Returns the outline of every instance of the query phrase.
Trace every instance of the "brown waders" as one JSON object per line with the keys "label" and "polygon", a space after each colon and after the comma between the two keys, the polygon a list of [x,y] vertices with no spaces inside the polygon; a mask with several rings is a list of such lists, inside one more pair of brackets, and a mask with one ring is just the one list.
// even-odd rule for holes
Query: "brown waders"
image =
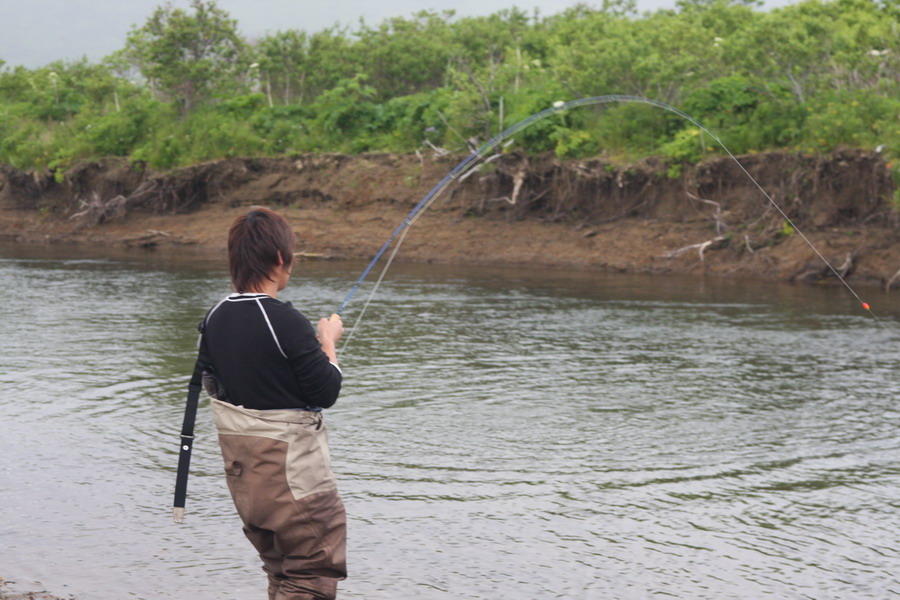
{"label": "brown waders", "polygon": [[269,580],[269,600],[330,600],[336,597],[338,580],[346,578],[346,517],[331,468],[327,438],[322,413],[302,410],[255,410],[243,408],[211,398],[229,489],[244,526],[244,532],[259,553]]}

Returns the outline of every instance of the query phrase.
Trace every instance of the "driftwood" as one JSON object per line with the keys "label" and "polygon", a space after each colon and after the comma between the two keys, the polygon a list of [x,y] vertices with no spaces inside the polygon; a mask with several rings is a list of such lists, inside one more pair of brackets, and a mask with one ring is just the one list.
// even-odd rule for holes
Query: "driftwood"
{"label": "driftwood", "polygon": [[[525,179],[526,171],[526,167],[523,167],[518,170],[513,179],[514,183],[512,195],[510,202],[512,205],[516,204],[520,191]],[[527,160],[526,165],[527,167]]]}
{"label": "driftwood", "polygon": [[744,238],[745,246],[749,253],[753,254],[755,252],[750,243],[749,236],[745,233]]}
{"label": "driftwood", "polygon": [[503,155],[499,153],[496,153],[483,161],[483,162],[470,168],[463,176],[459,178],[458,182],[460,183],[464,181],[480,168],[480,167],[488,164],[502,157]]}
{"label": "driftwood", "polygon": [[[436,146],[429,140],[425,139],[424,144],[430,147],[434,151],[437,156],[442,156],[446,155],[450,153],[449,151],[441,147]],[[416,150],[416,154],[420,157],[420,162],[422,162],[421,156],[418,150]]]}
{"label": "driftwood", "polygon": [[704,251],[714,246],[713,250],[724,245],[723,243],[728,241],[728,236],[718,236],[715,238],[699,243],[686,246],[666,253],[665,258],[672,258],[694,249],[698,249],[700,261],[704,261]]}
{"label": "driftwood", "polygon": [[[516,205],[525,177],[526,169],[522,168],[513,177],[514,182],[512,194],[511,196],[502,196],[480,201],[480,210],[484,210],[484,204],[492,202],[506,202],[512,205]],[[538,198],[547,192],[546,190],[538,196]]]}
{"label": "driftwood", "polygon": [[695,201],[711,205],[715,207],[713,218],[714,218],[716,225],[716,233],[720,235],[727,226],[721,218],[721,204],[711,200],[702,198],[685,190],[686,195]]}

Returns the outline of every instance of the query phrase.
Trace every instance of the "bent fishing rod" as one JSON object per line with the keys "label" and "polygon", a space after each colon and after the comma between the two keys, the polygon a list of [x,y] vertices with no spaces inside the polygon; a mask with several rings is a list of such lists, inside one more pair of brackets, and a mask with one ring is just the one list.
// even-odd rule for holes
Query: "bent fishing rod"
{"label": "bent fishing rod", "polygon": [[[885,327],[840,273],[824,256],[786,213],[750,174],[717,135],[688,114],[663,102],[643,97],[627,95],[605,95],[567,101],[557,101],[552,106],[517,123],[496,136],[469,155],[438,182],[436,186],[417,203],[404,220],[391,234],[365,268],[335,313],[340,316],[375,266],[393,244],[393,249],[389,255],[353,326],[339,351],[343,352],[357,331],[365,313],[412,225],[443,193],[451,184],[462,179],[482,162],[485,156],[506,140],[527,127],[543,119],[576,108],[613,103],[634,103],[650,105],[673,113],[693,124],[711,137],[737,165],[776,210],[814,252],[861,305],[881,326]],[[183,523],[188,471],[194,438],[193,431],[199,396],[202,388],[201,378],[202,368],[198,360],[190,382],[187,405],[182,429],[173,513],[175,523]]]}
{"label": "bent fishing rod", "polygon": [[351,341],[369,305],[409,230],[418,218],[434,203],[453,182],[461,180],[481,163],[486,155],[520,131],[541,120],[576,108],[614,103],[635,103],[653,106],[673,113],[693,124],[713,139],[737,165],[744,174],[835,276],[860,304],[881,326],[885,327],[871,310],[870,305],[861,298],[840,273],[826,258],[764,188],[753,177],[717,135],[690,115],[668,104],[652,99],[638,96],[614,94],[555,102],[552,106],[513,125],[474,151],[455,167],[417,203],[404,220],[393,232],[370,261],[335,313],[340,316],[375,266],[390,247],[394,245],[376,281],[339,352],[343,352]]}

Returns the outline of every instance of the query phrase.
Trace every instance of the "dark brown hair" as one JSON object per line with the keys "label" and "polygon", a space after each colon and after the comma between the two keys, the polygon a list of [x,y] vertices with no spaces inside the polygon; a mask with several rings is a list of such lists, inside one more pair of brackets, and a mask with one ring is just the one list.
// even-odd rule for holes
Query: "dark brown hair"
{"label": "dark brown hair", "polygon": [[295,236],[288,222],[282,215],[263,207],[253,207],[248,213],[237,218],[229,230],[228,242],[229,265],[233,288],[240,293],[255,288],[265,279],[271,280],[269,274],[272,268],[278,265],[279,252],[286,267],[292,263],[295,244]]}

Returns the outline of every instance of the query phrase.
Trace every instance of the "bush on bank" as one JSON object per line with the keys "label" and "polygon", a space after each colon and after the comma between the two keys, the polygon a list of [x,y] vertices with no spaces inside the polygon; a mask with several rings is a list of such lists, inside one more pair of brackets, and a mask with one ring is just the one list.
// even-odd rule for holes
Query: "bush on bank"
{"label": "bush on bank", "polygon": [[[467,151],[559,100],[623,93],[655,99],[679,108],[716,133],[734,154],[778,149],[822,154],[843,146],[881,150],[889,157],[900,155],[900,38],[895,31],[900,9],[898,0],[809,0],[767,12],[744,3],[719,0],[681,0],[676,9],[638,14],[629,0],[607,0],[599,10],[582,5],[546,18],[513,8],[485,17],[458,18],[451,12],[423,12],[352,30],[337,27],[317,32],[279,31],[250,43],[237,36],[237,24],[212,2],[194,0],[189,10],[161,7],[130,33],[125,49],[100,62],[57,62],[35,69],[0,64],[0,161],[21,168],[62,172],[77,160],[119,155],[163,169],[229,156],[278,156],[304,152],[362,152]],[[552,116],[518,133],[509,147],[529,153],[553,152],[562,157],[603,155],[612,160],[628,161],[655,154],[675,163],[697,161],[723,150],[691,122],[653,106],[613,103]],[[209,42],[201,53],[187,51],[198,38]]]}

